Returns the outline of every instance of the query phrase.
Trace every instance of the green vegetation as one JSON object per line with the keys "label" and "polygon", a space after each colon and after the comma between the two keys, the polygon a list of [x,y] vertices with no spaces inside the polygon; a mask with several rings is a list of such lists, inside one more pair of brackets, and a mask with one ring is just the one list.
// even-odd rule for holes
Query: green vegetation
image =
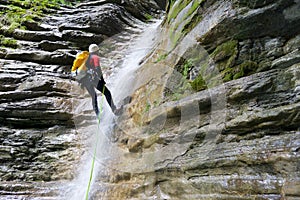
{"label": "green vegetation", "polygon": [[158,57],[154,62],[154,63],[158,63],[165,59],[166,59],[166,58],[168,55],[168,53],[164,53],[166,54],[159,55]]}
{"label": "green vegetation", "polygon": [[144,113],[145,113],[149,112],[151,108],[151,105],[148,101],[145,107]]}
{"label": "green vegetation", "polygon": [[247,76],[256,72],[258,68],[258,64],[256,62],[249,60],[247,60],[242,63],[238,65],[235,64],[236,60],[235,62],[238,52],[238,42],[235,40],[231,40],[229,41],[224,43],[217,47],[213,53],[211,55],[217,66],[219,71],[222,75],[222,78],[225,82],[240,78],[246,76]]}
{"label": "green vegetation", "polygon": [[[181,73],[182,73],[183,77],[190,85],[193,90],[198,91],[202,90],[207,89],[207,86],[205,81],[203,77],[201,71],[198,75],[194,80],[190,81],[189,80],[190,76],[189,78],[188,74],[189,76],[188,72],[193,68],[193,64],[196,63],[191,59],[187,60],[186,60],[183,65],[183,69]],[[187,89],[188,87],[186,86],[183,88]],[[205,68],[205,66],[201,67],[204,68]]]}
{"label": "green vegetation", "polygon": [[23,24],[26,21],[34,21],[39,19],[44,16],[44,13],[49,13],[51,8],[58,8],[59,6],[58,1],[51,0],[47,1],[29,0],[22,1],[16,0],[7,1],[9,5],[1,13],[1,17],[2,15],[0,22],[2,25],[10,27],[10,29],[20,28],[24,29]]}
{"label": "green vegetation", "polygon": [[258,64],[255,62],[248,60],[246,61],[245,61],[241,64],[235,67],[233,78],[233,79],[237,79],[242,77],[250,75],[256,72],[258,68]]}
{"label": "green vegetation", "polygon": [[184,97],[182,93],[176,92],[172,94],[171,99],[173,101],[177,101]]}
{"label": "green vegetation", "polygon": [[17,41],[15,39],[7,38],[1,35],[0,36],[0,46],[10,47],[13,48],[17,48],[18,46]]}
{"label": "green vegetation", "polygon": [[[8,27],[8,29],[2,30],[2,34],[11,35],[15,29],[26,29],[25,22],[29,22],[38,21],[47,14],[52,12],[54,8],[55,9],[59,8],[61,4],[71,4],[72,1],[62,0],[7,0],[1,8],[0,13],[0,27]],[[13,47],[15,48],[16,46],[15,42],[12,40],[3,39],[3,36],[1,40],[1,45]]]}
{"label": "green vegetation", "polygon": [[[250,75],[256,72],[259,66],[256,62],[249,60],[243,62],[243,61],[238,60],[239,46],[238,40],[231,39],[233,40],[226,41],[218,45],[210,55],[202,49],[195,46],[189,49],[184,56],[187,59],[179,61],[174,69],[181,73],[185,80],[188,84],[184,84],[184,81],[177,82],[177,87],[172,91],[165,91],[165,96],[172,97],[172,96],[177,99],[184,95],[185,90],[189,90],[188,85],[195,91],[198,91],[213,87],[222,83]],[[169,37],[173,45],[171,48],[175,48],[180,41],[201,22],[202,18],[201,11],[199,8],[204,6],[205,0],[183,0],[177,1],[173,0],[169,0],[169,7],[167,17],[165,23],[169,25]],[[199,71],[197,76],[192,81],[189,75],[189,71],[194,68]],[[162,60],[164,57],[160,57],[158,61]]]}
{"label": "green vegetation", "polygon": [[218,68],[219,72],[223,74],[223,81],[227,82],[228,81],[232,80],[234,75],[233,73],[232,66],[233,66],[238,53],[238,49],[237,48],[238,42],[235,40],[231,40],[224,43],[217,47],[213,53],[211,55],[212,58],[216,64]]}
{"label": "green vegetation", "polygon": [[183,71],[182,74],[185,79],[188,79],[188,73],[192,67],[193,66],[192,61],[193,60],[188,60],[184,63],[183,67]]}
{"label": "green vegetation", "polygon": [[174,49],[178,43],[179,42],[181,38],[183,38],[184,35],[183,34],[181,31],[177,31],[176,29],[176,31],[172,28],[171,27],[170,38],[171,39],[173,46]]}
{"label": "green vegetation", "polygon": [[147,13],[145,13],[144,16],[145,17],[147,21],[149,21],[153,19],[153,16]]}
{"label": "green vegetation", "polygon": [[[206,1],[204,0],[183,0],[178,3],[174,3],[168,14],[167,18],[167,22],[173,25],[170,28],[170,37],[175,47],[182,37],[184,36],[192,30],[202,19],[202,17],[197,11],[200,5]],[[180,14],[180,20],[175,18]],[[173,23],[173,24],[170,22],[175,19],[177,19]],[[188,6],[189,4],[189,9],[184,9]]]}
{"label": "green vegetation", "polygon": [[195,28],[196,25],[202,20],[202,16],[197,14],[198,15],[194,15],[189,22],[185,24],[184,28],[184,32],[185,34],[188,33]]}
{"label": "green vegetation", "polygon": [[175,4],[175,1],[172,1],[171,4],[170,9],[171,7],[169,14],[168,12],[167,21],[168,23],[178,15],[182,9],[183,9],[193,0],[181,0],[179,3]]}
{"label": "green vegetation", "polygon": [[204,1],[205,3],[205,0],[194,0],[192,4],[192,5],[188,11],[186,15],[186,17],[193,15],[193,14]]}
{"label": "green vegetation", "polygon": [[207,87],[206,83],[203,78],[201,74],[199,74],[196,79],[191,82],[191,84],[192,88],[196,91],[199,91],[207,89]]}
{"label": "green vegetation", "polygon": [[237,47],[238,42],[235,40],[231,40],[229,41],[224,43],[217,47],[213,53],[211,54],[212,58],[215,62],[221,62],[222,64],[223,65],[219,66],[219,70],[224,70],[224,69],[232,66],[234,61],[236,57],[238,52]]}

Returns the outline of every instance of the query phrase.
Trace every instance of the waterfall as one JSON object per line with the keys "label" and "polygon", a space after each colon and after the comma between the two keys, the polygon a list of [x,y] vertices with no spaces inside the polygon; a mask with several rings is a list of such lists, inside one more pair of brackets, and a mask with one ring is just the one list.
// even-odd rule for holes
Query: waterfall
{"label": "waterfall", "polygon": [[[80,164],[73,180],[64,187],[61,195],[63,199],[81,200],[86,199],[86,193],[90,197],[98,191],[105,191],[105,186],[100,184],[96,184],[97,177],[101,176],[108,166],[109,161],[116,147],[113,143],[112,133],[115,125],[116,116],[113,115],[106,101],[104,96],[98,93],[98,100],[99,108],[102,107],[102,114],[98,125],[95,116],[92,120],[88,119],[90,115],[85,113],[91,109],[90,97],[85,96],[80,99],[74,99],[73,102],[74,112],[76,116],[74,119],[78,134],[81,134],[81,139],[85,141],[84,148],[87,149],[84,154],[80,158]],[[108,86],[115,102],[119,107],[123,102],[121,101],[128,96],[130,96],[134,90],[133,83],[135,72],[139,67],[140,62],[154,46],[158,27],[161,23],[161,20],[156,20],[152,23],[142,25],[144,26],[142,33],[132,42],[130,42],[125,54],[122,64],[120,65],[115,74],[108,78]],[[73,92],[76,93],[80,92],[77,85]],[[87,125],[85,123],[90,123],[91,120],[94,123]],[[91,188],[88,187],[89,183],[91,184]]]}
{"label": "waterfall", "polygon": [[133,88],[134,83],[133,83],[135,75],[134,72],[139,68],[139,64],[153,47],[155,44],[155,40],[158,33],[157,27],[161,24],[161,20],[158,20],[153,23],[147,26],[144,30],[142,34],[136,40],[129,49],[128,53],[125,58],[120,70],[114,81],[114,85],[112,90],[115,95],[116,93],[115,98],[118,103],[128,96],[132,94],[135,88]]}

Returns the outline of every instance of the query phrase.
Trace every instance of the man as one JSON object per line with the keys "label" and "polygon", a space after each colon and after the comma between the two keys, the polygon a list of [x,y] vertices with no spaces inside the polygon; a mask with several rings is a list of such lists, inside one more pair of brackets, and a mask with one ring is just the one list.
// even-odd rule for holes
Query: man
{"label": "man", "polygon": [[[92,102],[93,108],[97,116],[99,116],[99,111],[97,99],[97,95],[95,89],[95,88],[104,94],[108,103],[115,114],[120,114],[120,111],[122,108],[117,109],[113,101],[112,96],[110,90],[106,87],[106,83],[103,77],[102,71],[100,66],[99,47],[95,44],[91,44],[89,47],[89,56],[85,64],[86,64],[87,72],[86,76],[79,81],[78,82],[80,83],[86,88],[92,99]],[[74,66],[73,64],[72,71],[73,71]]]}

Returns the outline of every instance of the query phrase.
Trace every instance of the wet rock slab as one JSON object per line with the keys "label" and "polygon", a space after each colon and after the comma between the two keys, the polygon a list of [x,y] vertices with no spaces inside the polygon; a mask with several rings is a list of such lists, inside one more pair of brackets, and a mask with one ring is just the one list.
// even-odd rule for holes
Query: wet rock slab
{"label": "wet rock slab", "polygon": [[[87,50],[91,43],[99,44],[110,37],[124,31],[120,36],[120,39],[113,39],[105,43],[107,47],[111,46],[109,59],[113,59],[123,46],[129,46],[130,34],[142,29],[135,24],[142,24],[141,19],[145,21],[144,14],[154,12],[157,7],[151,11],[144,8],[142,14],[137,6],[130,7],[130,12],[121,5],[121,1],[91,1],[74,7],[63,7],[58,10],[52,10],[52,14],[38,22],[28,22],[24,23],[28,30],[22,30],[16,29],[10,33],[7,27],[0,27],[0,33],[8,38],[17,40],[18,49],[0,47],[0,192],[0,199],[65,199],[60,197],[71,180],[75,179],[81,157],[85,148],[83,144],[87,138],[87,134],[79,134],[75,128],[75,123],[85,126],[89,126],[95,123],[92,110],[86,110],[84,114],[74,116],[73,100],[80,98],[87,101],[88,95],[78,95],[83,92],[69,76],[70,68],[78,50]],[[120,54],[118,60],[112,60],[109,65],[111,69],[120,64]],[[7,1],[1,1],[4,5],[0,9],[6,9]],[[135,18],[131,13],[139,14],[140,19]],[[153,3],[144,1],[143,5],[149,5]],[[127,44],[119,44],[125,41]],[[137,5],[143,4],[139,1]],[[107,62],[103,58],[103,63]]]}

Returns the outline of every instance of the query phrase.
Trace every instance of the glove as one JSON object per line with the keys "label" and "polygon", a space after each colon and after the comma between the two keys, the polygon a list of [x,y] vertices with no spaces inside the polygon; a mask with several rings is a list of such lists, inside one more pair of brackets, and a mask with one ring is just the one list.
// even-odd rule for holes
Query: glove
{"label": "glove", "polygon": [[94,75],[94,71],[92,69],[88,69],[87,72],[88,74],[93,76]]}
{"label": "glove", "polygon": [[72,71],[71,73],[71,77],[74,78],[75,78],[77,74],[76,71]]}

